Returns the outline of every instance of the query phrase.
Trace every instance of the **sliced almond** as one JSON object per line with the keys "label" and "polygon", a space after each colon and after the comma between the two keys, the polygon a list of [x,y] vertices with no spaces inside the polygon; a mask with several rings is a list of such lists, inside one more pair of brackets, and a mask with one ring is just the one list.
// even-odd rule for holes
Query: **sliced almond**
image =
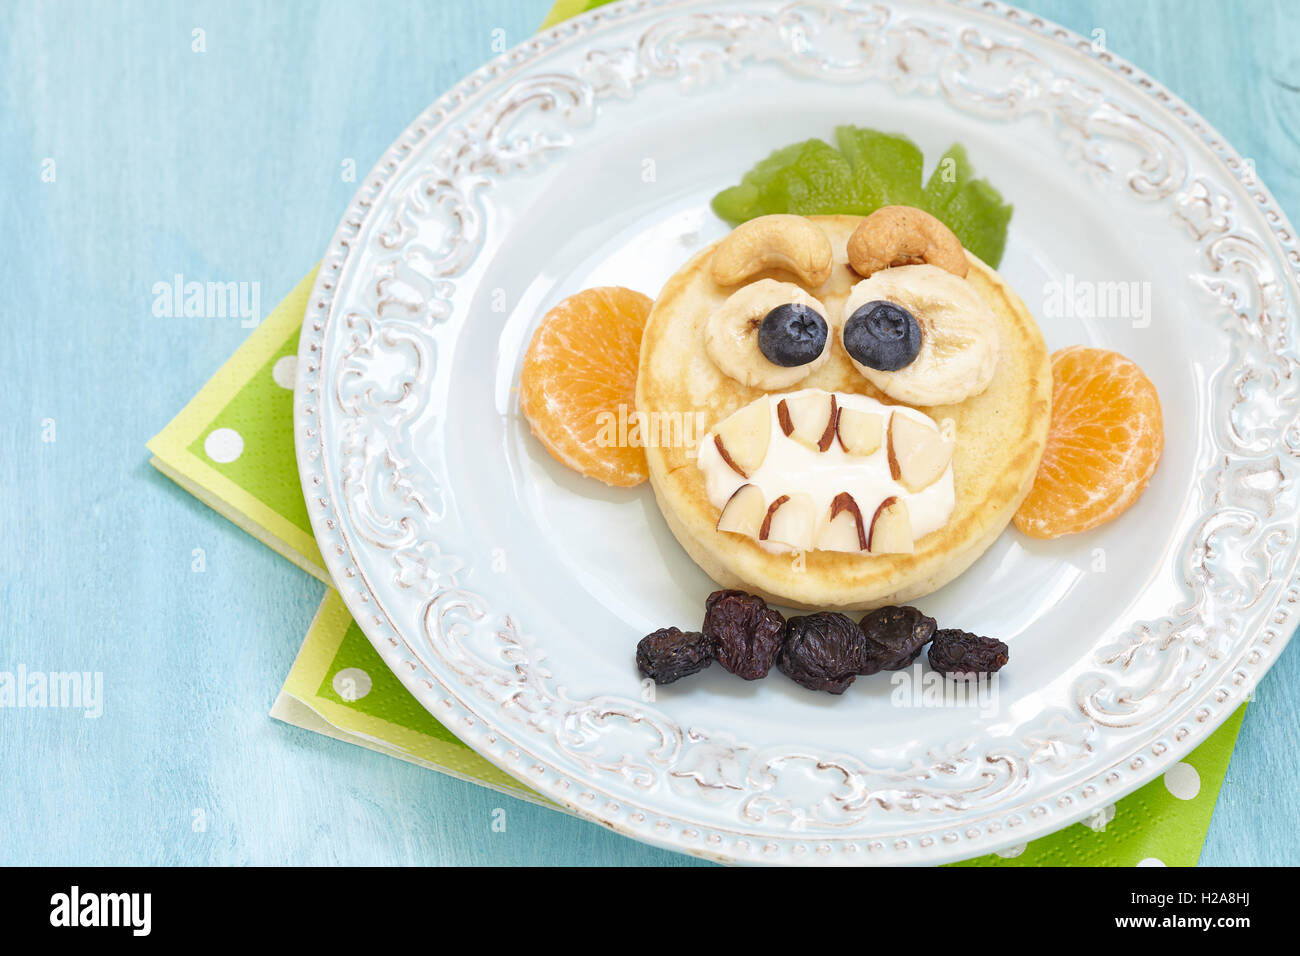
{"label": "sliced almond", "polygon": [[846,407],[841,407],[838,412],[837,421],[837,433],[841,448],[850,455],[867,456],[876,452],[881,444],[883,429],[883,417],[879,414]]}
{"label": "sliced almond", "polygon": [[809,448],[824,452],[829,448],[836,434],[836,423],[838,408],[834,393],[812,392],[807,394],[782,399],[777,406],[778,420],[784,434]]}
{"label": "sliced almond", "polygon": [[927,488],[945,472],[952,458],[954,443],[941,435],[938,431],[911,417],[894,413],[890,419],[888,442],[888,455],[892,477],[913,493]]}
{"label": "sliced almond", "polygon": [[757,470],[766,456],[770,441],[771,423],[769,400],[763,397],[738,410],[717,426],[714,433],[715,446],[725,462],[741,476],[747,478]]}
{"label": "sliced almond", "polygon": [[847,492],[841,492],[831,503],[827,520],[818,531],[814,545],[817,550],[855,553],[867,550],[867,536],[862,514],[856,500]]}
{"label": "sliced almond", "polygon": [[718,531],[747,535],[757,538],[767,512],[767,504],[763,492],[756,485],[746,484],[736,490],[724,505],[716,525]]}
{"label": "sliced almond", "polygon": [[897,553],[913,553],[914,545],[908,510],[905,502],[894,495],[882,501],[876,510],[872,519],[867,540],[868,550],[874,554]]}
{"label": "sliced almond", "polygon": [[782,495],[772,502],[768,509],[760,530],[759,538],[791,547],[798,550],[807,550],[811,547],[816,520],[815,507],[811,497],[803,492],[792,495]]}

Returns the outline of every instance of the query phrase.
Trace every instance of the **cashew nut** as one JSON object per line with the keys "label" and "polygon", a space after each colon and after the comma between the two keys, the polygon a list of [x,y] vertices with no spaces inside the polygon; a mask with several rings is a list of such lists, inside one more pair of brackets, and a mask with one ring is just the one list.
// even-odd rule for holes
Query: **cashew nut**
{"label": "cashew nut", "polygon": [[969,264],[960,241],[947,226],[930,214],[916,207],[896,205],[881,207],[861,221],[848,241],[847,251],[849,262],[854,271],[864,277],[891,266],[912,265],[927,263],[964,278],[968,273]]}
{"label": "cashew nut", "polygon": [[736,285],[760,273],[776,269],[783,270],[797,276],[808,288],[817,288],[827,281],[832,272],[833,254],[829,238],[820,226],[803,216],[784,214],[760,216],[741,224],[719,243],[713,254],[711,272],[714,282],[724,286]]}

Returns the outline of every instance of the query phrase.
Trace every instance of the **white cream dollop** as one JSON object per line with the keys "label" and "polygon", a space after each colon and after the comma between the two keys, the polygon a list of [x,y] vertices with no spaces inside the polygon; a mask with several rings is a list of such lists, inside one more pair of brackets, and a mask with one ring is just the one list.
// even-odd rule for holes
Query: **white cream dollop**
{"label": "white cream dollop", "polygon": [[[939,478],[919,492],[912,492],[891,476],[886,440],[869,456],[850,455],[834,440],[825,452],[808,447],[783,434],[776,411],[779,400],[819,391],[809,388],[798,392],[761,395],[755,402],[767,402],[771,419],[771,434],[766,455],[758,469],[745,479],[723,460],[709,431],[700,443],[696,465],[703,471],[709,501],[720,511],[739,487],[748,483],[758,486],[769,504],[781,495],[810,494],[819,515],[828,513],[833,499],[844,491],[852,495],[868,523],[881,502],[894,495],[907,504],[914,541],[945,526],[956,504],[951,462]],[[943,429],[924,413],[906,406],[884,404],[868,396],[835,392],[839,408],[851,408],[882,415],[884,435],[888,434],[889,417],[896,414],[908,416],[952,438],[952,422],[945,420]],[[791,550],[783,545],[764,541],[759,544],[769,551],[780,552]]]}

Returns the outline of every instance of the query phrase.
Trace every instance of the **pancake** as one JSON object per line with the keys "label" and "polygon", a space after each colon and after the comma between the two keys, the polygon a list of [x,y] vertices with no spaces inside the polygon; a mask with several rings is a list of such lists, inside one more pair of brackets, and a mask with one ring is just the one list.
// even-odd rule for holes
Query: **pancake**
{"label": "pancake", "polygon": [[[789,554],[771,553],[749,537],[716,531],[719,510],[710,501],[693,446],[682,442],[646,447],[650,479],[659,506],[673,534],[693,560],[722,587],[744,589],[778,605],[811,610],[857,610],[907,602],[934,591],[964,572],[999,536],[1030,489],[1043,452],[1050,418],[1052,384],[1049,354],[1036,322],[1021,300],[993,269],[967,252],[971,266],[967,279],[989,305],[998,321],[1000,348],[994,377],[985,391],[954,405],[918,408],[937,422],[951,418],[958,436],[952,462],[956,506],[944,526],[917,539],[912,554],[855,554],[810,550],[796,560]],[[731,413],[766,393],[728,378],[710,360],[704,346],[705,326],[711,314],[736,288],[716,285],[709,272],[715,244],[689,260],[663,287],[643,332],[635,404],[640,415],[697,422],[696,440]],[[831,329],[830,354],[826,362],[785,393],[807,388],[866,395],[888,404],[898,404],[875,388],[857,371],[838,339],[839,315],[853,285],[861,279],[847,264],[846,243],[861,218],[853,216],[815,216],[830,238],[836,259],[830,280],[810,292],[826,305]],[[749,282],[767,277],[794,282],[788,273],[756,274]]]}

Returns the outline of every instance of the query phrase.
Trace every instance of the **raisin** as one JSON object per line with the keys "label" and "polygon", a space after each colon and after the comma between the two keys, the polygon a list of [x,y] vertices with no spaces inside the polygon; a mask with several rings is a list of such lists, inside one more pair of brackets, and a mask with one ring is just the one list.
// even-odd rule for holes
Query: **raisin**
{"label": "raisin", "polygon": [[707,668],[714,659],[713,643],[700,632],[683,632],[675,627],[658,630],[644,637],[638,644],[636,652],[636,663],[640,672],[660,685],[668,684]]}
{"label": "raisin", "polygon": [[773,665],[785,637],[786,623],[780,612],[768,607],[762,599],[739,590],[720,590],[708,595],[702,632],[712,641],[715,657],[726,670],[746,680],[755,680],[765,677]]}
{"label": "raisin", "polygon": [[940,629],[935,633],[928,656],[930,665],[935,671],[954,676],[969,676],[994,673],[1009,661],[1009,648],[1004,642],[956,629]]}
{"label": "raisin", "polygon": [[936,621],[912,606],[888,606],[872,611],[862,618],[860,627],[866,639],[868,669],[862,673],[874,673],[880,670],[899,670],[910,666],[918,657],[925,644],[930,642],[936,631]]}
{"label": "raisin", "polygon": [[857,673],[862,673],[865,662],[866,641],[862,631],[852,620],[843,614],[824,612],[790,619],[787,625],[787,636],[777,663],[778,668],[794,681],[811,690],[824,690],[834,694],[842,694],[853,682]]}

